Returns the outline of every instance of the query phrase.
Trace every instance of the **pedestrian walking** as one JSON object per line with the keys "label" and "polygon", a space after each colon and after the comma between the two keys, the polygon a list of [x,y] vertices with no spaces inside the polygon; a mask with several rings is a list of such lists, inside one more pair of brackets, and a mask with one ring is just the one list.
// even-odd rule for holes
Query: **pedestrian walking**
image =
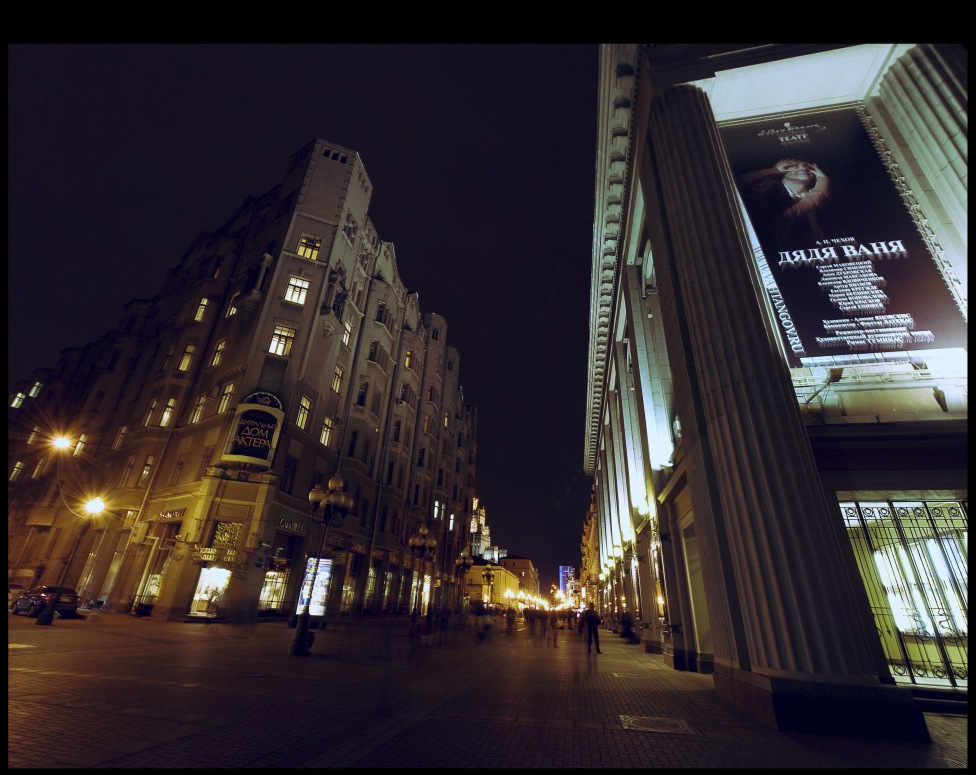
{"label": "pedestrian walking", "polygon": [[624,611],[621,617],[621,637],[625,639],[629,644],[634,644],[639,643],[639,639],[636,634],[635,627],[635,622],[632,614],[628,611]]}
{"label": "pedestrian walking", "polygon": [[587,632],[587,653],[591,653],[591,647],[595,644],[597,653],[602,654],[599,642],[599,627],[602,622],[602,618],[595,608],[594,604],[591,602],[581,616],[580,621],[580,628],[585,627]]}
{"label": "pedestrian walking", "polygon": [[553,610],[550,614],[549,621],[549,628],[553,647],[558,649],[558,637],[557,639],[560,615],[560,614],[557,610]]}

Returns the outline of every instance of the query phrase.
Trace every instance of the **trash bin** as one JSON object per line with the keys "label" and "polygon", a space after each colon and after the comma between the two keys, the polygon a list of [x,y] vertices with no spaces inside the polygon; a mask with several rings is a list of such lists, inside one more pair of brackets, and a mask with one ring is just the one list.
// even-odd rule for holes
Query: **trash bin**
{"label": "trash bin", "polygon": [[132,608],[130,612],[133,615],[137,617],[150,617],[153,608],[153,604],[147,603],[136,603]]}

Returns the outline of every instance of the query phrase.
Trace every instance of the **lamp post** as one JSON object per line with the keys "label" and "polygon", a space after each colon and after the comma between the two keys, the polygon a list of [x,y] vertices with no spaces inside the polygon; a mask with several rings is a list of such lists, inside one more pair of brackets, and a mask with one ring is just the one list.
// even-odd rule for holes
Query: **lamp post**
{"label": "lamp post", "polygon": [[465,547],[455,562],[456,564],[456,572],[458,579],[458,611],[464,616],[463,604],[467,573],[473,564],[473,558],[471,558],[469,548]]}
{"label": "lamp post", "polygon": [[494,578],[494,573],[490,566],[486,566],[482,573],[482,577],[488,589],[487,602],[486,607],[490,606],[492,598],[492,586]]}
{"label": "lamp post", "polygon": [[[353,499],[344,492],[344,480],[337,472],[328,482],[328,492],[324,491],[318,482],[309,493],[310,517],[311,521],[321,525],[320,542],[314,565],[304,609],[298,616],[295,635],[289,646],[288,654],[292,656],[308,656],[310,646],[310,611],[311,601],[329,527],[339,524],[343,515],[353,506]],[[321,508],[321,518],[317,518]]]}
{"label": "lamp post", "polygon": [[61,591],[64,585],[68,570],[73,562],[79,546],[91,523],[91,519],[101,513],[106,506],[100,498],[94,498],[86,503],[84,508],[88,515],[74,542],[67,561],[61,571],[54,593],[48,601],[44,609],[35,620],[35,625],[52,626],[55,613],[61,598]]}
{"label": "lamp post", "polygon": [[[411,535],[408,540],[408,547],[415,558],[415,562],[418,562],[422,578],[425,561],[433,559],[437,542],[436,538],[429,534],[429,530],[425,522],[420,524],[417,532]],[[417,595],[411,615],[411,635],[418,635],[417,623],[422,595],[422,588],[418,583]]]}

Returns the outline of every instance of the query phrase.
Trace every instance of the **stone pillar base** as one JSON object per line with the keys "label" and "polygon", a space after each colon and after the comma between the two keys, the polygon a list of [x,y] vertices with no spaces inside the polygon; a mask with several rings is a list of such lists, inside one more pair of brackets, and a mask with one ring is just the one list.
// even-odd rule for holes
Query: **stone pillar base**
{"label": "stone pillar base", "polygon": [[779,731],[834,735],[859,738],[879,738],[931,742],[922,710],[909,688],[878,684],[865,686],[768,677],[716,665],[714,680],[716,693],[741,711]]}

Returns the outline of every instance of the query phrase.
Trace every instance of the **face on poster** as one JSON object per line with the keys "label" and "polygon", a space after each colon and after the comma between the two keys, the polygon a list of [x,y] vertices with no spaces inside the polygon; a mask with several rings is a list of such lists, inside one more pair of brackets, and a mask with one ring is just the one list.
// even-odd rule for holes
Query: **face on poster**
{"label": "face on poster", "polygon": [[759,266],[792,367],[828,362],[841,364],[891,359],[891,354],[967,346],[966,328],[964,320],[889,171],[876,149],[857,109],[849,107],[821,112],[781,115],[727,125],[720,129],[736,184],[764,254]]}

